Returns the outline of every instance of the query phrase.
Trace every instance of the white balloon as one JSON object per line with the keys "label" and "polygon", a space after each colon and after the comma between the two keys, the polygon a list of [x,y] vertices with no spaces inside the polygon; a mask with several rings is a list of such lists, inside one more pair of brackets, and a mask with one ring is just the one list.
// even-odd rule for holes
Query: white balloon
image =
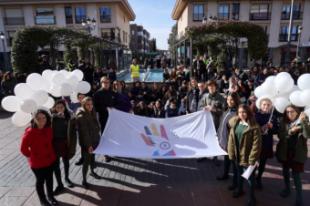
{"label": "white balloon", "polygon": [[291,91],[294,85],[294,81],[290,75],[291,74],[289,74],[285,72],[280,72],[275,78],[275,87],[278,95],[279,94],[283,94]]}
{"label": "white balloon", "polygon": [[47,91],[49,87],[49,82],[47,86],[47,81],[43,79],[43,78],[40,74],[36,73],[33,73],[29,75],[26,80],[27,86],[28,84],[31,89],[36,91],[37,90],[43,90]]}
{"label": "white balloon", "polygon": [[277,95],[277,90],[275,89],[274,82],[270,81],[267,81],[263,83],[261,87],[262,89],[262,93],[265,95],[272,96],[272,97]]}
{"label": "white balloon", "polygon": [[20,106],[22,102],[22,101],[19,97],[15,96],[7,96],[2,100],[1,104],[3,108],[4,109],[10,112],[15,112],[20,110]]}
{"label": "white balloon", "polygon": [[310,105],[310,89],[306,89],[308,90],[303,90],[301,93],[301,99],[304,105]]}
{"label": "white balloon", "polygon": [[276,76],[274,75],[270,76],[268,76],[265,81],[265,82],[270,83],[274,83],[275,79]]}
{"label": "white balloon", "polygon": [[70,95],[70,99],[72,103],[78,103],[79,101],[77,97],[77,93],[75,92],[74,92]]}
{"label": "white balloon", "polygon": [[79,82],[76,88],[76,92],[78,93],[87,94],[91,89],[91,87],[89,83],[85,81],[80,81],[82,82]]}
{"label": "white balloon", "polygon": [[70,74],[76,76],[78,79],[78,81],[82,81],[84,76],[83,72],[81,70],[77,69],[75,70]]}
{"label": "white balloon", "polygon": [[33,95],[34,93],[34,91],[25,83],[20,83],[16,85],[14,89],[14,92],[16,96],[22,99],[26,99]]}
{"label": "white balloon", "polygon": [[304,74],[299,77],[297,83],[299,88],[302,90],[310,89],[310,74],[308,73],[306,74]]}
{"label": "white balloon", "polygon": [[60,87],[60,92],[62,96],[70,96],[73,91],[73,87],[68,83],[63,83]]}
{"label": "white balloon", "polygon": [[17,111],[12,117],[12,122],[15,126],[19,127],[23,127],[27,125],[31,122],[32,116],[31,114],[20,111]]}
{"label": "white balloon", "polygon": [[283,97],[279,97],[275,99],[274,99],[273,103],[277,111],[281,113],[284,113],[286,107],[290,105],[291,104],[289,100],[288,99],[288,98]]}
{"label": "white balloon", "polygon": [[56,85],[54,85],[50,88],[49,92],[52,96],[57,97],[61,97],[62,96],[61,93],[61,87]]}
{"label": "white balloon", "polygon": [[31,99],[35,101],[39,107],[40,106],[41,106],[45,104],[48,99],[48,94],[47,92],[42,90],[39,90],[35,92],[34,93],[31,97]]}
{"label": "white balloon", "polygon": [[66,80],[65,76],[61,73],[59,72],[55,74],[52,79],[52,83],[58,85],[60,85],[66,81]]}
{"label": "white balloon", "polygon": [[37,105],[35,101],[31,99],[25,99],[27,100],[23,100],[23,102],[22,102],[20,107],[21,111],[25,112],[26,113],[32,113],[36,111],[37,107]]}
{"label": "white balloon", "polygon": [[48,98],[47,102],[43,105],[42,106],[48,109],[50,109],[54,106],[55,102],[53,98],[52,97],[48,97]]}
{"label": "white balloon", "polygon": [[70,84],[73,88],[74,90],[79,82],[78,78],[74,75],[70,75],[67,79],[66,82]]}
{"label": "white balloon", "polygon": [[291,93],[289,99],[292,104],[298,107],[304,107],[305,105],[301,98],[301,93],[303,92],[299,91],[293,91],[295,92]]}
{"label": "white balloon", "polygon": [[262,96],[263,94],[264,96],[264,92],[262,86],[258,86],[254,91],[255,96],[258,98]]}
{"label": "white balloon", "polygon": [[69,71],[65,70],[61,70],[60,73],[63,74],[64,77],[66,78],[70,76],[71,74]]}
{"label": "white balloon", "polygon": [[46,80],[49,80],[50,82],[51,78],[52,74],[53,76],[53,71],[48,69],[46,71],[45,69],[42,73],[42,78]]}

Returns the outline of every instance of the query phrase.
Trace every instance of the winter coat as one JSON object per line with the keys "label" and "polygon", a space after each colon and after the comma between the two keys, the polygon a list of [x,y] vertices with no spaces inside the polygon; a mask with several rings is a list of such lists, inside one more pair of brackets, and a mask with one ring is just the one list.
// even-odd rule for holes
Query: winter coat
{"label": "winter coat", "polygon": [[22,139],[20,150],[22,154],[28,158],[28,161],[31,168],[43,168],[51,166],[56,160],[56,155],[53,146],[52,142],[53,140],[53,133],[52,128],[48,127],[50,128],[37,129],[39,128],[27,128],[24,133]]}
{"label": "winter coat", "polygon": [[[298,138],[294,147],[294,152],[293,161],[300,163],[304,163],[306,161],[307,157],[308,150],[307,145],[307,139],[310,138],[310,127],[309,122],[307,119],[306,121],[302,121],[299,125],[301,129],[298,133],[297,138]],[[296,138],[296,135],[292,134],[289,133],[289,129],[288,125],[283,122],[281,122],[278,134],[279,141],[276,148],[276,155],[277,159],[281,162],[285,162],[287,160],[288,146],[289,138]]]}
{"label": "winter coat", "polygon": [[[247,167],[250,165],[254,165],[256,161],[258,161],[260,157],[262,140],[261,139],[261,133],[260,128],[258,124],[256,124],[253,126],[248,126],[245,131],[244,131],[240,142],[239,143],[239,148],[238,147],[237,149],[236,144],[236,139],[235,130],[238,125],[240,121],[238,117],[233,117],[229,122],[230,130],[228,142],[228,151],[229,159],[239,162],[237,163],[242,166]],[[238,154],[238,149],[240,150]]]}
{"label": "winter coat", "polygon": [[83,109],[84,108],[79,108],[76,115],[76,122],[78,130],[80,144],[83,150],[88,150],[89,146],[90,147],[96,148],[99,143],[100,139],[100,128],[99,123],[96,117],[96,113],[94,111],[92,112],[88,112]]}
{"label": "winter coat", "polygon": [[221,116],[219,128],[217,134],[218,134],[218,138],[219,142],[220,145],[223,150],[227,151],[228,140],[230,128],[229,127],[229,120],[235,116],[236,114],[236,109],[228,109],[224,114],[223,112],[222,118]]}

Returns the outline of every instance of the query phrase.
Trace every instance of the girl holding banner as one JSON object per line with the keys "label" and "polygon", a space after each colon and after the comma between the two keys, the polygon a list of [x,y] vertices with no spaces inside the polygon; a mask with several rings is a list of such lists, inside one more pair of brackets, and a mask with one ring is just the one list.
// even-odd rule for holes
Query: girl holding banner
{"label": "girl holding banner", "polygon": [[[229,122],[230,130],[228,142],[228,153],[230,160],[234,161],[237,166],[237,176],[238,180],[236,189],[233,193],[233,198],[238,198],[244,194],[243,189],[243,179],[241,176],[246,169],[250,166],[257,166],[260,155],[261,149],[261,133],[259,125],[257,124],[253,115],[250,109],[247,105],[243,105],[238,106],[237,117],[232,118]],[[252,173],[248,180],[249,189],[247,205],[251,206],[256,204],[256,201],[254,193],[254,173]]]}
{"label": "girl holding banner", "polygon": [[[229,120],[236,115],[237,110],[240,103],[240,99],[238,94],[236,93],[229,93],[227,97],[227,102],[228,108],[226,112],[224,112],[222,116],[220,121],[220,125],[218,131],[218,137],[221,148],[227,152],[228,141],[229,133]],[[224,158],[224,170],[222,175],[218,177],[217,176],[217,180],[224,180],[228,179],[231,162],[227,154]],[[234,175],[233,180],[233,184],[228,189],[232,189],[236,187],[237,183],[236,169],[237,168],[233,167]]]}
{"label": "girl holding banner", "polygon": [[93,104],[92,98],[86,96],[82,101],[82,106],[77,112],[77,125],[81,146],[82,150],[83,166],[82,170],[83,180],[82,184],[85,188],[89,187],[86,177],[90,166],[91,170],[91,176],[97,179],[100,179],[100,176],[96,174],[94,170],[95,166],[95,156],[93,152],[98,145],[100,140],[100,126],[96,116],[96,113],[94,109]]}
{"label": "girl holding banner", "polygon": [[310,129],[309,120],[304,113],[301,113],[301,110],[297,107],[293,105],[286,107],[284,116],[282,121],[280,127],[278,135],[279,139],[279,143],[277,144],[276,155],[277,159],[282,163],[283,175],[285,185],[285,189],[279,194],[284,198],[290,195],[290,169],[292,170],[292,174],[297,193],[296,196],[296,205],[302,205],[302,185],[300,177],[300,173],[304,172],[304,164],[307,158],[307,140],[310,136]]}

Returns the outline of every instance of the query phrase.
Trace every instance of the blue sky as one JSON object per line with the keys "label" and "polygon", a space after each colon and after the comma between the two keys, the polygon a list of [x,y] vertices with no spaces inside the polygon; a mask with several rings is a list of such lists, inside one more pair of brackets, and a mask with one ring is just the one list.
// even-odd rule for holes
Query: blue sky
{"label": "blue sky", "polygon": [[145,29],[149,31],[151,35],[151,38],[156,38],[157,42],[157,49],[167,49],[168,47],[167,39],[168,39],[171,29],[175,22],[171,17],[172,10],[176,0],[129,0],[129,2],[134,11],[136,15],[136,19],[135,19],[134,23],[141,25],[143,25]]}

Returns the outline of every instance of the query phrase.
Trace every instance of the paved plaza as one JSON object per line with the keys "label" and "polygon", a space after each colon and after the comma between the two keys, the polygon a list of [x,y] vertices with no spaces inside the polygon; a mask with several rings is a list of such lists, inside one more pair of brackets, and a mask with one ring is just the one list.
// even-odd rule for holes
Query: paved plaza
{"label": "paved plaza", "polygon": [[[223,164],[218,168],[209,160],[199,163],[195,159],[181,160],[145,160],[118,158],[114,158],[112,162],[106,164],[103,160],[103,157],[97,157],[98,166],[97,171],[103,178],[102,180],[96,180],[89,176],[90,187],[88,191],[81,187],[81,167],[73,164],[79,157],[78,153],[71,161],[70,176],[72,181],[76,184],[74,188],[67,189],[64,193],[56,197],[63,206],[77,205],[86,206],[94,205],[107,206],[169,206],[173,205],[182,206],[198,206],[227,205],[231,206],[236,205],[244,205],[245,198],[234,199],[227,188],[231,181],[231,179],[226,182],[218,182],[215,177],[221,173]],[[20,138],[23,132],[24,128],[17,128],[12,125],[10,119],[10,114],[0,113],[0,206],[35,206],[40,204],[34,188],[35,180],[33,175],[27,163],[26,158],[21,155],[19,151]],[[275,160],[271,160],[267,166],[263,179],[264,187],[264,191],[256,191],[258,205],[286,206],[294,204],[294,191],[288,199],[282,199],[278,194],[283,185],[280,166]],[[302,179],[305,205],[310,205],[310,163],[308,160]]]}

